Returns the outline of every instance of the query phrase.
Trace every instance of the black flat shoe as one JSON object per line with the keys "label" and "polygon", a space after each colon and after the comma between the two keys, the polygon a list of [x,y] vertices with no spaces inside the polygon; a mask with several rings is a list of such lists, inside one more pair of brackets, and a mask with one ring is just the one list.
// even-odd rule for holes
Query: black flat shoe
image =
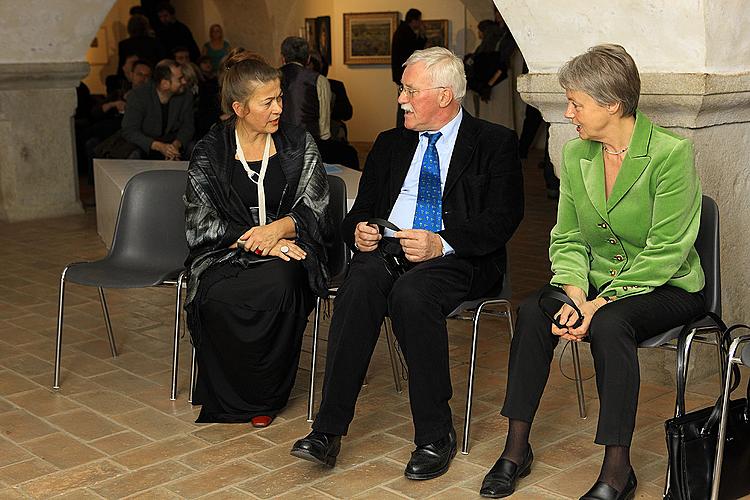
{"label": "black flat shoe", "polygon": [[637,480],[632,467],[629,476],[625,486],[622,492],[619,492],[611,486],[598,480],[591,489],[580,498],[580,500],[630,500],[634,498],[635,491],[637,487]]}
{"label": "black flat shoe", "polygon": [[451,461],[456,454],[457,448],[457,444],[455,430],[452,428],[447,436],[439,440],[429,444],[417,447],[412,453],[411,458],[405,469],[404,473],[406,478],[414,480],[426,480],[435,478],[447,472]]}
{"label": "black flat shoe", "polygon": [[290,451],[290,455],[329,467],[335,466],[337,456],[340,451],[340,446],[341,436],[337,435],[328,434],[316,431],[312,431],[309,435],[295,442]]}
{"label": "black flat shoe", "polygon": [[515,490],[518,479],[529,475],[531,470],[531,465],[534,458],[530,444],[521,465],[500,457],[484,478],[480,492],[481,497],[494,498],[502,498],[511,495]]}

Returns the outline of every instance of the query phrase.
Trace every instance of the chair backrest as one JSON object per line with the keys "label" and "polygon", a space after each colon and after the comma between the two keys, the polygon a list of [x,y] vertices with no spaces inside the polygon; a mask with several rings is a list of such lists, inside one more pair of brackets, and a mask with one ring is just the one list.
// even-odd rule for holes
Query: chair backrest
{"label": "chair backrest", "polygon": [[721,291],[719,211],[716,203],[711,197],[704,195],[702,199],[702,210],[699,230],[695,244],[695,248],[699,256],[705,276],[705,282],[704,293],[706,306],[708,310],[720,316],[721,312]]}
{"label": "chair backrest", "polygon": [[340,281],[343,277],[348,267],[350,258],[350,252],[343,239],[341,231],[341,224],[348,210],[347,203],[347,192],[346,185],[343,179],[334,175],[328,175],[329,191],[330,195],[329,210],[333,224],[333,235],[330,246],[328,246],[328,262],[331,279],[333,282]]}
{"label": "chair backrest", "polygon": [[148,267],[167,271],[181,269],[188,254],[188,247],[185,232],[185,208],[183,200],[187,181],[187,172],[179,170],[153,170],[139,173],[132,177],[125,187],[119,210],[111,249],[107,258],[139,264]]}

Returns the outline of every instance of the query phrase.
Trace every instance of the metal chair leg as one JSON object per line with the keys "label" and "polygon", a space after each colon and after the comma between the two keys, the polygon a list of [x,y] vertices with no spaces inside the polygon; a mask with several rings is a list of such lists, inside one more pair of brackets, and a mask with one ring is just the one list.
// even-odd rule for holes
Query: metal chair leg
{"label": "metal chair leg", "polygon": [[390,359],[394,383],[396,390],[399,394],[403,391],[401,380],[398,368],[398,360],[395,351],[396,348],[395,339],[392,332],[392,326],[389,318],[385,317],[384,323],[386,338]]}
{"label": "metal chair leg", "polygon": [[191,351],[191,358],[190,379],[189,396],[188,400],[189,404],[193,402],[193,398],[195,385],[196,367],[196,350],[194,346]]}
{"label": "metal chair leg", "polygon": [[476,357],[478,340],[479,324],[480,316],[486,303],[481,303],[474,312],[472,341],[469,368],[469,372],[467,388],[466,405],[461,453],[465,455],[469,454],[469,436],[473,398],[474,381],[476,364]]}
{"label": "metal chair leg", "polygon": [[118,354],[115,341],[113,333],[107,304],[103,288],[98,286],[98,291],[106,328],[112,356],[116,358]]}
{"label": "metal chair leg", "polygon": [[60,375],[61,353],[63,322],[64,299],[65,281],[65,277],[68,267],[66,267],[61,274],[59,289],[58,314],[57,323],[56,341],[54,369],[53,389],[60,389]]}
{"label": "metal chair leg", "polygon": [[506,310],[509,326],[509,330],[510,340],[512,341],[514,334],[514,324],[513,320],[511,303],[508,301],[504,301],[503,305]]}
{"label": "metal chair leg", "polygon": [[317,348],[320,324],[321,298],[317,296],[316,300],[315,315],[313,329],[313,333],[311,353],[311,360],[310,375],[308,401],[307,420],[309,422],[313,422],[313,413],[315,390],[315,376],[316,366]]}
{"label": "metal chair leg", "polygon": [[580,418],[585,419],[587,418],[586,404],[585,400],[583,384],[578,347],[577,342],[571,342],[571,346],[574,368],[575,379]]}
{"label": "metal chair leg", "polygon": [[185,276],[183,271],[179,276],[176,285],[176,295],[175,314],[173,344],[171,383],[170,400],[176,400],[177,393],[179,349],[181,318],[182,292],[182,287]]}

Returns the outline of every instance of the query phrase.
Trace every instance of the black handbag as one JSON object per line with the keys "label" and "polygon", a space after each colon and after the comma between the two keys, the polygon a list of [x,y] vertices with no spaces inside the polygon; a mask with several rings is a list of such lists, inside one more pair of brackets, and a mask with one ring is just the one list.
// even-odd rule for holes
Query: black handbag
{"label": "black handbag", "polygon": [[[685,349],[690,331],[690,324],[681,331],[678,344],[676,416],[665,422],[666,438],[668,453],[668,489],[665,498],[672,500],[709,500],[711,493],[723,394],[719,396],[716,405],[685,414],[685,391],[689,353]],[[746,398],[730,400],[728,407],[727,430],[723,458],[719,495],[720,499],[735,499],[750,494],[750,414],[748,404],[750,400],[750,383],[748,383]],[[729,329],[716,315],[711,315],[723,332],[721,346],[724,360],[731,341],[731,332],[738,328],[748,328],[744,325],[735,325]],[[732,369],[732,379],[730,394],[740,383],[740,372],[735,364]]]}

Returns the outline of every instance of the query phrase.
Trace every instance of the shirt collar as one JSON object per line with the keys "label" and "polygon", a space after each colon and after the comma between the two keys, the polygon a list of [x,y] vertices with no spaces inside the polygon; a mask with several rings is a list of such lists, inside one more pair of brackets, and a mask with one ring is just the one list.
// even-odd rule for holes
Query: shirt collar
{"label": "shirt collar", "polygon": [[459,107],[459,110],[456,116],[447,123],[441,128],[435,131],[428,131],[420,133],[420,137],[425,137],[425,133],[433,134],[439,131],[442,135],[443,143],[449,142],[444,139],[456,136],[462,119],[463,112],[461,107]]}

